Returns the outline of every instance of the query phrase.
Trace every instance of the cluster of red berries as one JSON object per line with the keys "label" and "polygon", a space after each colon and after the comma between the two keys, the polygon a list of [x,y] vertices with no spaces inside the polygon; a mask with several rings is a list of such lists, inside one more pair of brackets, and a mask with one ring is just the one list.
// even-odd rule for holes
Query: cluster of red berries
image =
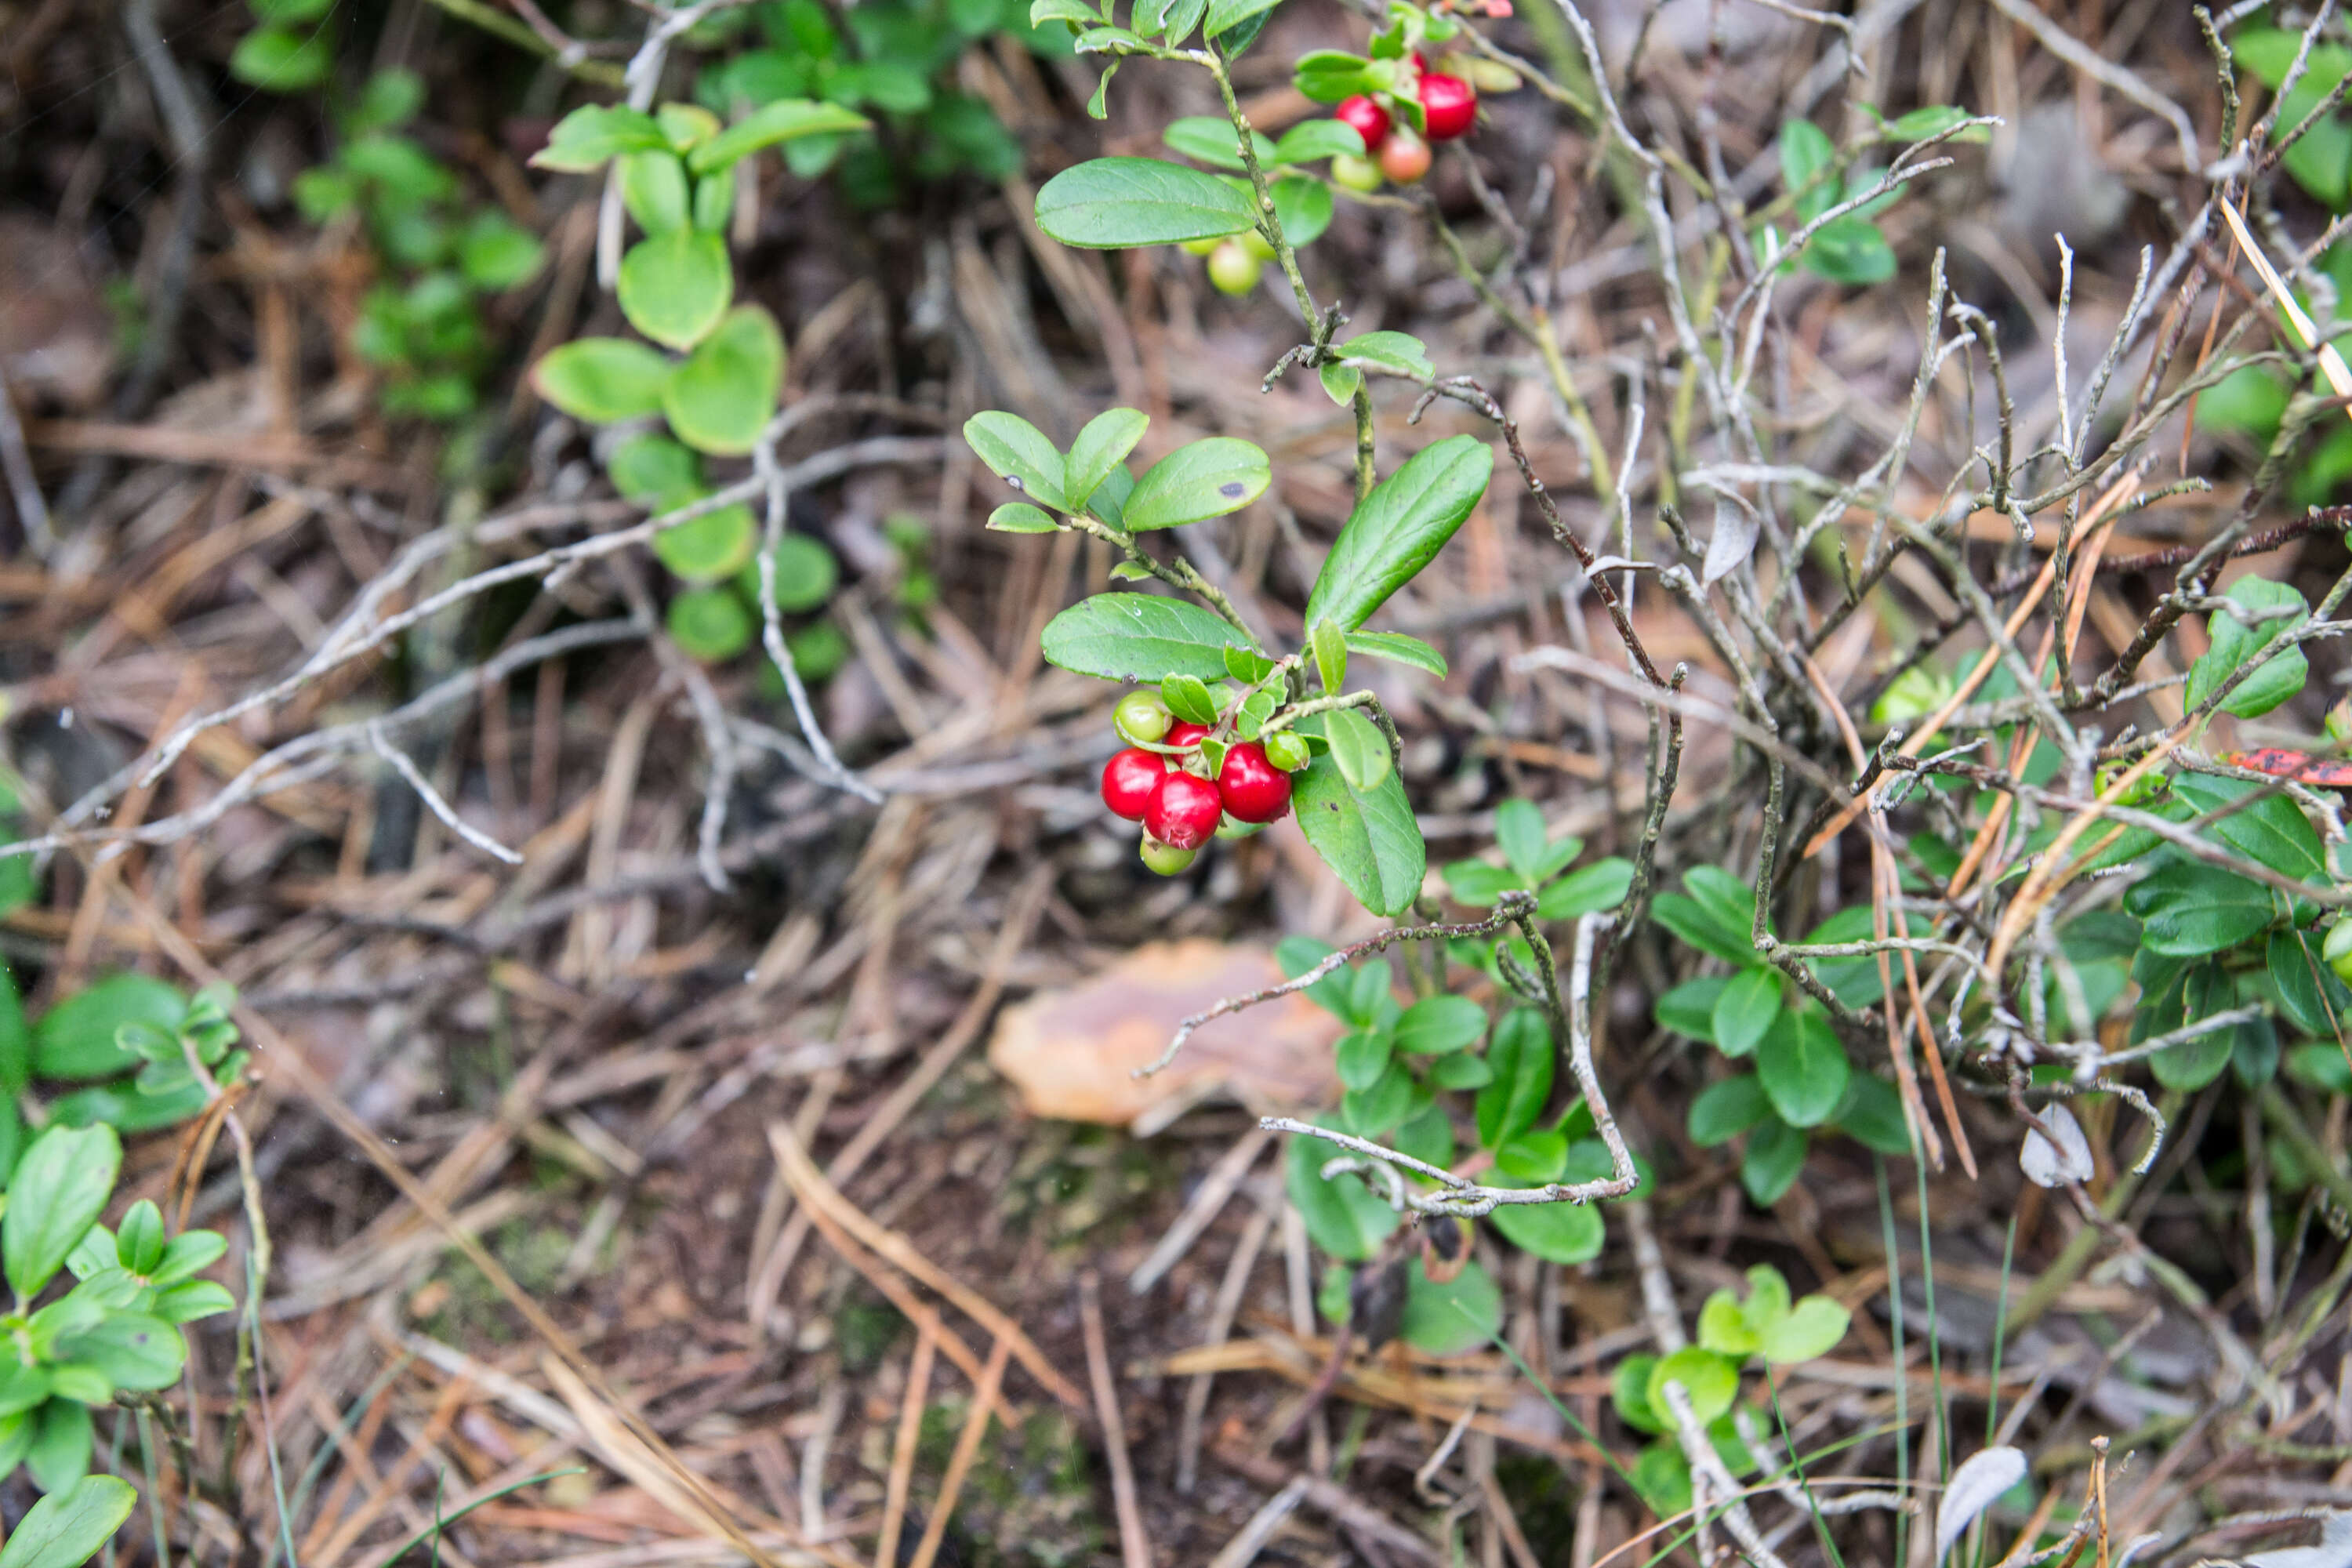
{"label": "cluster of red berries", "polygon": [[1337,157],[1331,165],[1334,178],[1352,189],[1370,190],[1383,178],[1404,185],[1420,181],[1428,173],[1432,161],[1431,143],[1461,138],[1474,127],[1477,107],[1476,90],[1465,78],[1431,68],[1417,54],[1413,59],[1420,68],[1412,91],[1422,110],[1425,136],[1394,121],[1389,109],[1377,97],[1360,93],[1339,103],[1335,117],[1357,131],[1366,146],[1366,158]]}
{"label": "cluster of red berries", "polygon": [[1228,741],[1213,777],[1202,742],[1215,734],[1211,726],[1178,721],[1156,695],[1138,690],[1123,698],[1113,712],[1114,729],[1129,744],[1107,763],[1099,783],[1103,802],[1116,816],[1145,826],[1140,858],[1153,870],[1171,876],[1188,868],[1201,847],[1222,831],[1237,836],[1280,818],[1289,811],[1294,773],[1308,764],[1307,743],[1289,731],[1276,731],[1261,742]]}

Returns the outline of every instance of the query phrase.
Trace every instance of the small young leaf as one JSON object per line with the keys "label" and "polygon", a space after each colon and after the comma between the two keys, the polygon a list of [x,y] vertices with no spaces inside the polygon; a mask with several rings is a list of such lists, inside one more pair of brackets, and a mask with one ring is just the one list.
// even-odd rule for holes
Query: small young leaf
{"label": "small young leaf", "polygon": [[[1233,125],[1227,119],[1202,116],[1181,118],[1171,122],[1163,133],[1163,141],[1173,152],[1219,169],[1239,172],[1246,166],[1237,149],[1237,140]],[[1262,134],[1252,132],[1253,148],[1262,164],[1274,161],[1276,145]]]}
{"label": "small young leaf", "polygon": [[985,524],[988,530],[1015,533],[1038,533],[1057,531],[1060,526],[1052,517],[1038,508],[1021,502],[1003,504],[992,510]]}
{"label": "small young leaf", "polygon": [[729,311],[673,373],[662,390],[662,406],[672,430],[691,447],[714,455],[739,456],[752,452],[775,413],[785,367],[785,345],[773,317],[761,306],[745,304]]}
{"label": "small young leaf", "polygon": [[657,412],[673,363],[646,344],[615,338],[584,338],[562,345],[543,357],[532,370],[532,384],[539,395],[562,412],[593,424],[614,423]]}
{"label": "small young leaf", "polygon": [[1180,673],[1168,676],[1161,682],[1161,695],[1170,710],[1181,720],[1195,724],[1213,725],[1218,721],[1218,710],[1206,684],[1197,677]]}
{"label": "small young leaf", "polygon": [[1319,118],[1302,121],[1288,129],[1274,145],[1271,161],[1280,163],[1301,164],[1339,155],[1364,157],[1367,153],[1361,136],[1354,127],[1338,120]]}
{"label": "small young leaf", "polygon": [[624,204],[630,216],[647,235],[658,236],[687,226],[689,221],[689,195],[685,165],[677,154],[666,149],[625,154],[620,161],[620,184]]}
{"label": "small young leaf", "polygon": [[1121,407],[1108,410],[1089,421],[1080,431],[1066,458],[1063,491],[1068,509],[1083,509],[1111,469],[1122,463],[1146,431],[1150,416],[1138,410]]}
{"label": "small young leaf", "polygon": [[1157,682],[1171,674],[1188,674],[1207,681],[1225,676],[1223,648],[1242,643],[1243,635],[1216,615],[1185,601],[1146,594],[1123,592],[1096,595],[1055,616],[1042,637],[1045,658],[1060,668],[1108,679]]}
{"label": "small young leaf", "polygon": [[1041,506],[1066,512],[1080,509],[1068,503],[1063,487],[1066,461],[1049,439],[1032,424],[1015,415],[1000,411],[985,411],[971,417],[962,429],[967,443],[991,470]]}
{"label": "small young leaf", "polygon": [[1057,241],[1077,247],[1118,248],[1225,237],[1255,226],[1256,219],[1248,196],[1215,175],[1157,159],[1120,157],[1092,160],[1074,166],[1050,179],[1036,195],[1035,216],[1040,227]]}
{"label": "small young leaf", "polygon": [[1379,789],[1391,775],[1392,758],[1389,742],[1379,728],[1352,709],[1336,709],[1324,716],[1327,737],[1330,745],[1330,757],[1351,789],[1360,795]]}
{"label": "small young leaf", "polygon": [[630,108],[588,105],[570,112],[553,127],[548,145],[529,160],[533,167],[570,173],[592,173],[614,157],[636,152],[667,149],[667,139],[652,116]]}
{"label": "small young leaf", "polygon": [[687,227],[639,241],[623,258],[616,294],[625,318],[643,334],[666,346],[683,351],[693,346],[719,321],[732,296],[733,278],[723,237]]}
{"label": "small young leaf", "polygon": [[1651,1372],[1646,1394],[1651,1409],[1664,1414],[1671,1409],[1663,1394],[1669,1383],[1681,1384],[1699,1424],[1704,1425],[1727,1411],[1736,1396],[1738,1384],[1738,1367],[1724,1355],[1698,1346],[1687,1346],[1663,1358]]}
{"label": "small young leaf", "polygon": [[1336,351],[1346,363],[1375,370],[1424,383],[1434,378],[1435,370],[1421,340],[1404,332],[1383,331],[1364,334],[1336,346]]}
{"label": "small young leaf", "polygon": [[1843,1339],[1851,1321],[1850,1310],[1817,1293],[1797,1301],[1789,1315],[1762,1331],[1760,1348],[1769,1363],[1778,1366],[1801,1363],[1827,1354]]}
{"label": "small young leaf", "polygon": [[694,148],[688,157],[689,171],[699,176],[730,166],[740,158],[772,145],[805,137],[850,132],[870,129],[872,123],[863,116],[833,103],[788,99],[768,103],[718,135]]}
{"label": "small young leaf", "polygon": [[1484,493],[1492,470],[1493,454],[1484,443],[1470,436],[1454,436],[1427,447],[1379,485],[1355,510],[1337,539],[1310,593],[1304,615],[1308,625],[1328,618],[1346,629],[1358,628],[1390,595],[1418,574],[1461,526]]}
{"label": "small young leaf", "polygon": [[1309,628],[1308,641],[1323,689],[1327,695],[1339,695],[1345,688],[1349,650],[1346,636],[1328,620],[1317,622]]}
{"label": "small young leaf", "polygon": [[1124,525],[1132,533],[1184,525],[1235,511],[1261,496],[1271,483],[1270,463],[1265,451],[1249,442],[1229,437],[1210,437],[1176,448],[1143,473],[1121,505]]}
{"label": "small young leaf", "polygon": [[1449,673],[1446,662],[1437,650],[1420,639],[1402,633],[1354,631],[1346,634],[1346,647],[1351,651],[1374,658],[1409,665],[1442,679]]}

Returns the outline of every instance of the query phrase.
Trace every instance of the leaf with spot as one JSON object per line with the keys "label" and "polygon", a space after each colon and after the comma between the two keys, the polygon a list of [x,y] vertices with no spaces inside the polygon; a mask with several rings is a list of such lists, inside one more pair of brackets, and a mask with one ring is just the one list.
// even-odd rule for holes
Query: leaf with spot
{"label": "leaf with spot", "polygon": [[1230,437],[1213,437],[1188,444],[1165,456],[1139,478],[1121,506],[1124,527],[1131,533],[1185,525],[1233,512],[1256,500],[1271,484],[1271,467],[1266,454],[1252,443]]}

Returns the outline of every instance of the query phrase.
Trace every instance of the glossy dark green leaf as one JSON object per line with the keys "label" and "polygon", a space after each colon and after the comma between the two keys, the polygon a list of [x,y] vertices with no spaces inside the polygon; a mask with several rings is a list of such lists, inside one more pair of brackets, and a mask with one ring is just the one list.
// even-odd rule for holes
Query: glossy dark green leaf
{"label": "glossy dark green leaf", "polygon": [[1255,444],[1231,437],[1212,437],[1190,443],[1168,454],[1139,478],[1120,506],[1125,529],[1134,532],[1181,526],[1230,513],[1255,500],[1271,484],[1271,468],[1266,454]]}
{"label": "glossy dark green leaf", "polygon": [[1304,615],[1307,624],[1328,618],[1346,629],[1359,627],[1385,601],[1432,560],[1464,522],[1485,492],[1492,469],[1492,453],[1484,443],[1470,436],[1455,436],[1427,447],[1380,484],[1360,503],[1337,539],[1311,591]]}
{"label": "glossy dark green leaf", "polygon": [[10,1179],[5,1215],[0,1215],[0,1258],[8,1282],[20,1300],[30,1300],[53,1277],[100,1215],[112,1190],[121,1159],[121,1142],[112,1127],[77,1129],[50,1126],[26,1150]]}
{"label": "glossy dark green leaf", "polygon": [[1207,681],[1222,679],[1226,673],[1222,649],[1244,641],[1239,632],[1213,613],[1181,600],[1136,592],[1096,595],[1055,616],[1043,635],[1044,657],[1060,668],[1105,679],[1156,684],[1170,674],[1188,674]]}
{"label": "glossy dark green leaf", "polygon": [[1496,1077],[1478,1095],[1475,1110],[1480,1144],[1491,1151],[1536,1125],[1549,1100],[1555,1070],[1553,1045],[1547,1022],[1538,1009],[1520,1006],[1507,1013],[1496,1023],[1486,1058]]}
{"label": "glossy dark green leaf", "polygon": [[1138,410],[1117,406],[1095,416],[1081,429],[1065,460],[1063,492],[1069,509],[1084,508],[1111,470],[1122,464],[1147,429],[1150,416]]}
{"label": "glossy dark green leaf", "polygon": [[1782,1011],[1754,1052],[1759,1076],[1777,1114],[1794,1128],[1811,1127],[1828,1121],[1844,1099],[1852,1069],[1850,1062],[1828,1019],[1816,1010]]}
{"label": "glossy dark green leaf", "polygon": [[1253,227],[1256,220],[1247,195],[1217,176],[1172,163],[1149,158],[1118,157],[1091,160],[1055,174],[1037,194],[1035,214],[1040,228],[1063,244],[1089,248],[1118,248],[1224,237]]}
{"label": "glossy dark green leaf", "polygon": [[[2250,575],[2235,583],[2225,595],[2253,613],[2272,616],[2251,627],[2231,614],[2217,612],[2207,617],[2210,646],[2191,668],[2185,700],[2195,710],[2239,670],[2279,637],[2308,619],[2306,601],[2292,585]],[[2252,719],[2272,710],[2301,691],[2307,675],[2307,661],[2299,647],[2293,647],[2259,666],[2221,705],[2221,711]]]}
{"label": "glossy dark green leaf", "polygon": [[2175,858],[2129,889],[2125,896],[2126,910],[2143,922],[2143,946],[2149,952],[2170,956],[2193,957],[2225,950],[2263,931],[2276,916],[2275,900],[2264,886],[2202,863]]}
{"label": "glossy dark green leaf", "polygon": [[1741,1182],[1752,1201],[1761,1207],[1771,1207],[1792,1186],[1801,1172],[1807,1147],[1806,1136],[1775,1116],[1756,1126],[1748,1135],[1740,1172]]}
{"label": "glossy dark green leaf", "polygon": [[1694,1098],[1687,1114],[1687,1131],[1694,1142],[1702,1147],[1713,1147],[1752,1129],[1774,1113],[1759,1079],[1754,1074],[1743,1074],[1709,1084]]}
{"label": "glossy dark green leaf", "polygon": [[78,1481],[35,1501],[0,1547],[0,1568],[79,1568],[109,1541],[135,1507],[137,1493],[130,1484],[112,1476],[84,1476]]}
{"label": "glossy dark green leaf", "polygon": [[1717,999],[1711,1021],[1716,1043],[1727,1057],[1738,1058],[1748,1055],[1766,1036],[1781,1015],[1783,981],[1777,971],[1759,965],[1740,972],[1732,978]]}

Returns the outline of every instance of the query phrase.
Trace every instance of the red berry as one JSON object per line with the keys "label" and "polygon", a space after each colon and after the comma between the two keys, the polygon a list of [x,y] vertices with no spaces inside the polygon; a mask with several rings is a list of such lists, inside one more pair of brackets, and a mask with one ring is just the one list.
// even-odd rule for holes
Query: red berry
{"label": "red berry", "polygon": [[1186,750],[1195,748],[1200,741],[1211,733],[1211,727],[1192,722],[1178,722],[1170,729],[1162,740],[1162,744]]}
{"label": "red berry", "polygon": [[1383,145],[1378,159],[1380,168],[1389,180],[1399,184],[1412,184],[1424,177],[1432,165],[1433,155],[1429,143],[1406,127],[1399,126]]}
{"label": "red berry", "polygon": [[1374,99],[1367,95],[1359,94],[1342,100],[1335,109],[1335,118],[1357,131],[1363,141],[1368,155],[1378,151],[1390,131],[1391,121],[1388,110]]}
{"label": "red berry", "polygon": [[1224,810],[1242,822],[1262,825],[1277,819],[1289,810],[1293,784],[1290,774],[1272,763],[1261,744],[1244,742],[1228,748],[1217,782]]}
{"label": "red berry", "polygon": [[1129,748],[1114,755],[1106,765],[1101,777],[1100,793],[1105,805],[1116,815],[1129,821],[1142,821],[1153,795],[1168,773],[1161,756],[1140,748]]}
{"label": "red berry", "polygon": [[1165,774],[1146,808],[1143,819],[1147,831],[1158,841],[1179,849],[1197,849],[1214,835],[1222,820],[1223,806],[1218,789],[1207,781],[1178,770]]}
{"label": "red berry", "polygon": [[1474,88],[1461,78],[1442,73],[1423,74],[1418,84],[1418,96],[1423,108],[1427,138],[1433,142],[1456,139],[1469,132],[1475,122],[1477,103]]}

